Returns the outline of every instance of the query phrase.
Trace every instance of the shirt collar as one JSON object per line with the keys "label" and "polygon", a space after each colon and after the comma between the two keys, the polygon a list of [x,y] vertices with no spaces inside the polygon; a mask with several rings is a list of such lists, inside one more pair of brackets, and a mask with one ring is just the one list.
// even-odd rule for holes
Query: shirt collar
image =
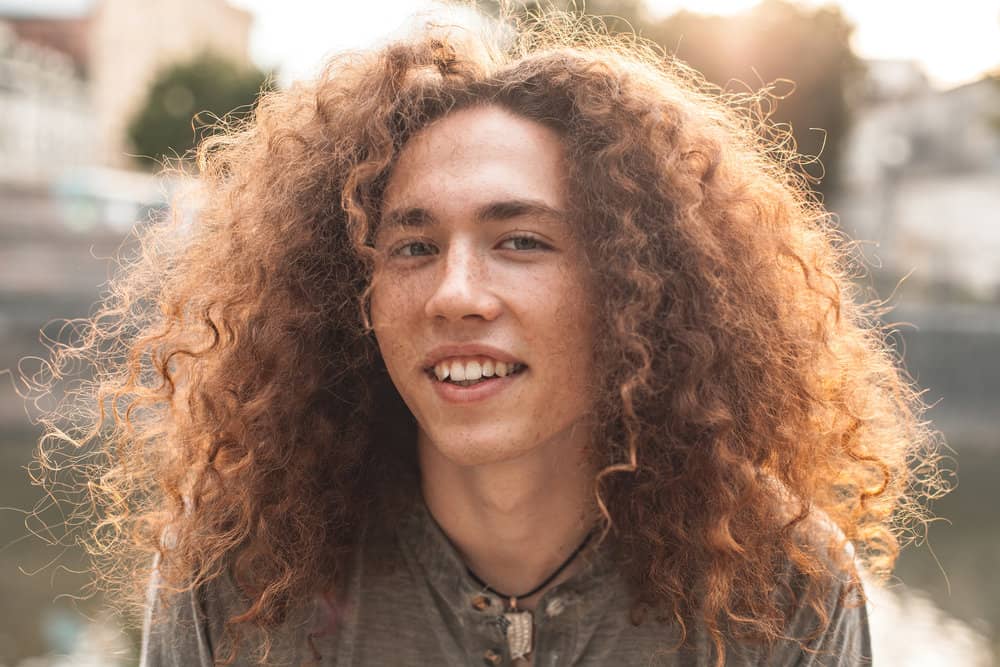
{"label": "shirt collar", "polygon": [[[505,602],[494,595],[486,593],[469,575],[465,564],[454,546],[431,515],[425,504],[421,501],[414,504],[414,509],[400,524],[397,532],[402,548],[410,552],[436,593],[459,613],[469,609],[471,599],[484,595],[499,611]],[[585,565],[566,580],[551,587],[543,595],[540,602],[544,603],[548,597],[558,595],[562,604],[583,604],[587,610],[599,611],[612,601],[608,597],[609,582],[621,583],[614,567],[611,543],[595,540],[578,557]]]}

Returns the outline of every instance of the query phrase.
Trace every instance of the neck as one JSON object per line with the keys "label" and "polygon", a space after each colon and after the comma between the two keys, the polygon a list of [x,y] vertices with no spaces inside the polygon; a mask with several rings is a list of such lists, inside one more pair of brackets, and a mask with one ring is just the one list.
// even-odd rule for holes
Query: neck
{"label": "neck", "polygon": [[[533,589],[559,568],[586,537],[594,522],[592,489],[594,476],[582,443],[537,448],[530,453],[512,460],[472,466],[463,466],[446,459],[421,432],[418,441],[424,499],[430,512],[460,553],[468,567],[494,590],[517,596]],[[550,586],[570,577],[582,564],[576,558]],[[543,591],[517,602],[519,607],[531,609]]]}

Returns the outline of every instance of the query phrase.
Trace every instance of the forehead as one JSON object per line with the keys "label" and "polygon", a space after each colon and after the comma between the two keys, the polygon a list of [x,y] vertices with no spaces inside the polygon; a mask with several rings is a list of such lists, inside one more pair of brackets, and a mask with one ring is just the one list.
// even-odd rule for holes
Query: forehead
{"label": "forehead", "polygon": [[389,177],[384,196],[384,211],[390,213],[400,208],[417,207],[445,214],[466,212],[470,209],[480,209],[492,201],[513,200],[536,201],[557,210],[564,209],[566,192],[564,150],[561,138],[555,130],[496,106],[482,106],[455,111],[436,121],[416,134],[405,144]]}

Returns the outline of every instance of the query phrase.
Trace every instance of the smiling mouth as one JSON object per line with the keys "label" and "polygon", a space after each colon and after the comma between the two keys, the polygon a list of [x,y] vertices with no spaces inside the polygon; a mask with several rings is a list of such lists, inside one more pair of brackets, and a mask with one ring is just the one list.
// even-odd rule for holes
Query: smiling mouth
{"label": "smiling mouth", "polygon": [[434,367],[425,369],[425,371],[434,382],[464,387],[468,387],[517,375],[527,369],[527,364],[520,363],[506,364],[502,362],[488,363],[476,363],[465,366],[458,366],[446,364],[439,364]]}

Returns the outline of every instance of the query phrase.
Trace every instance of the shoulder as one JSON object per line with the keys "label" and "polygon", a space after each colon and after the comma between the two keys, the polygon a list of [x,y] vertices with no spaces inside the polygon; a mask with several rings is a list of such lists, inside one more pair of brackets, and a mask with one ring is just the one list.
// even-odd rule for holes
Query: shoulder
{"label": "shoulder", "polygon": [[[174,590],[162,579],[158,556],[154,561],[147,591],[139,667],[214,667],[216,660],[225,660],[230,653],[234,636],[227,632],[226,624],[229,619],[248,610],[250,604],[227,569],[200,585]],[[266,665],[302,664],[306,649],[299,640],[311,629],[313,606],[304,606],[299,614],[295,614],[284,624],[270,633],[268,642],[261,641],[257,630],[243,630],[235,665],[260,664],[259,648],[269,645],[270,652]]]}
{"label": "shoulder", "polygon": [[[795,527],[795,542],[803,551],[814,555],[814,565],[807,571],[798,564],[793,554],[785,554],[778,564],[770,592],[785,620],[780,635],[770,643],[752,642],[732,636],[724,640],[727,665],[761,665],[785,667],[859,667],[871,665],[871,641],[864,593],[852,547],[834,523],[822,513],[815,513]],[[619,654],[636,655],[634,663],[626,661],[622,664],[713,665],[716,652],[712,638],[705,623],[697,621],[686,624],[683,633],[670,618],[658,618],[647,610],[638,623],[619,623],[615,629],[621,635],[614,641]],[[616,616],[628,613],[630,602],[619,606]]]}
{"label": "shoulder", "polygon": [[767,664],[806,666],[838,666],[871,665],[872,653],[865,594],[853,546],[840,529],[825,513],[817,510],[795,527],[796,542],[803,551],[815,556],[815,564],[806,572],[789,554],[775,591],[788,619],[785,636],[773,646]]}
{"label": "shoulder", "polygon": [[171,667],[185,665],[208,667],[214,664],[213,639],[222,616],[208,611],[222,608],[225,604],[218,585],[172,591],[163,579],[160,568],[160,559],[158,554],[154,560],[151,574],[147,589],[140,658],[140,667]]}

